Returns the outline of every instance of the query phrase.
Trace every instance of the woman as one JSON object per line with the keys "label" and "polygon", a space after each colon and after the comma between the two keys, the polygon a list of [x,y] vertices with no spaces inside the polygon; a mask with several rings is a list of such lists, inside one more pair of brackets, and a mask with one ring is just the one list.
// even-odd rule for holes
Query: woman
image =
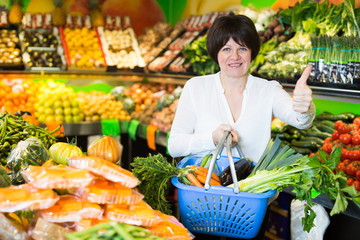
{"label": "woman", "polygon": [[[262,154],[271,136],[271,122],[274,116],[287,123],[300,129],[309,128],[315,116],[315,107],[312,101],[312,90],[307,86],[306,82],[312,68],[306,67],[293,92],[293,98],[287,93],[277,81],[270,81],[252,76],[248,72],[251,61],[255,59],[259,51],[260,43],[256,29],[252,21],[247,16],[230,14],[218,18],[208,32],[207,41],[207,49],[212,59],[219,65],[220,69],[218,73],[205,76],[195,77],[186,82],[181,95],[170,133],[168,144],[168,151],[172,157],[197,156],[203,156],[209,153],[213,153],[217,144],[225,131],[231,131],[234,143],[238,142],[245,156],[256,163]],[[234,156],[237,156],[237,151],[233,149]],[[223,155],[227,154],[225,149]]]}

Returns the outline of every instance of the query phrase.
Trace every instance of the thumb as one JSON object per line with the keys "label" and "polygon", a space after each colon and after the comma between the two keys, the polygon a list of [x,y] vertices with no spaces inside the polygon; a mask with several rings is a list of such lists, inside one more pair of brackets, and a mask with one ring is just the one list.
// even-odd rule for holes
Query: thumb
{"label": "thumb", "polygon": [[309,78],[311,71],[312,67],[311,69],[311,66],[307,66],[303,72],[301,76],[297,82],[295,87],[300,86],[308,85],[307,84],[307,79]]}

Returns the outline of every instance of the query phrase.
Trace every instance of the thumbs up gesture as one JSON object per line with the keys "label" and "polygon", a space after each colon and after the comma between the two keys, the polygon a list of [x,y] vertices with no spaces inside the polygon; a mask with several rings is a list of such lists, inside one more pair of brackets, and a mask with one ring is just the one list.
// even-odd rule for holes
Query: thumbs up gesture
{"label": "thumbs up gesture", "polygon": [[312,102],[312,91],[307,84],[307,80],[309,77],[311,70],[311,66],[307,66],[303,72],[301,76],[297,82],[293,93],[293,107],[294,111],[301,113],[306,113],[309,109],[310,106]]}

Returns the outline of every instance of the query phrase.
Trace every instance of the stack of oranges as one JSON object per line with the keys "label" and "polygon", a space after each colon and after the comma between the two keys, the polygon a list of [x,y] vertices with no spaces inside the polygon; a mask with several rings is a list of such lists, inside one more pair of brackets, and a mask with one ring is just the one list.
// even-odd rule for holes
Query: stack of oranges
{"label": "stack of oranges", "polygon": [[14,113],[17,111],[27,111],[33,114],[34,112],[34,105],[36,101],[36,95],[37,83],[31,80],[25,79],[2,79],[0,82],[0,107],[1,111]]}

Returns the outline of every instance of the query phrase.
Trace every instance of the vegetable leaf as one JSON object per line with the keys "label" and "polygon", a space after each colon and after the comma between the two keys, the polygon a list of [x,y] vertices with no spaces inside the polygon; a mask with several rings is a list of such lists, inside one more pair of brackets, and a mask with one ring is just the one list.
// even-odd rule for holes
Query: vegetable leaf
{"label": "vegetable leaf", "polygon": [[136,157],[131,164],[133,174],[142,182],[138,187],[141,193],[144,194],[144,201],[148,203],[153,209],[158,210],[166,214],[170,214],[172,213],[169,202],[167,201],[165,197],[168,186],[168,181],[173,177],[177,176],[180,172],[180,170],[176,168],[175,161],[169,162],[163,155],[159,154],[152,156],[150,153],[148,157]]}

